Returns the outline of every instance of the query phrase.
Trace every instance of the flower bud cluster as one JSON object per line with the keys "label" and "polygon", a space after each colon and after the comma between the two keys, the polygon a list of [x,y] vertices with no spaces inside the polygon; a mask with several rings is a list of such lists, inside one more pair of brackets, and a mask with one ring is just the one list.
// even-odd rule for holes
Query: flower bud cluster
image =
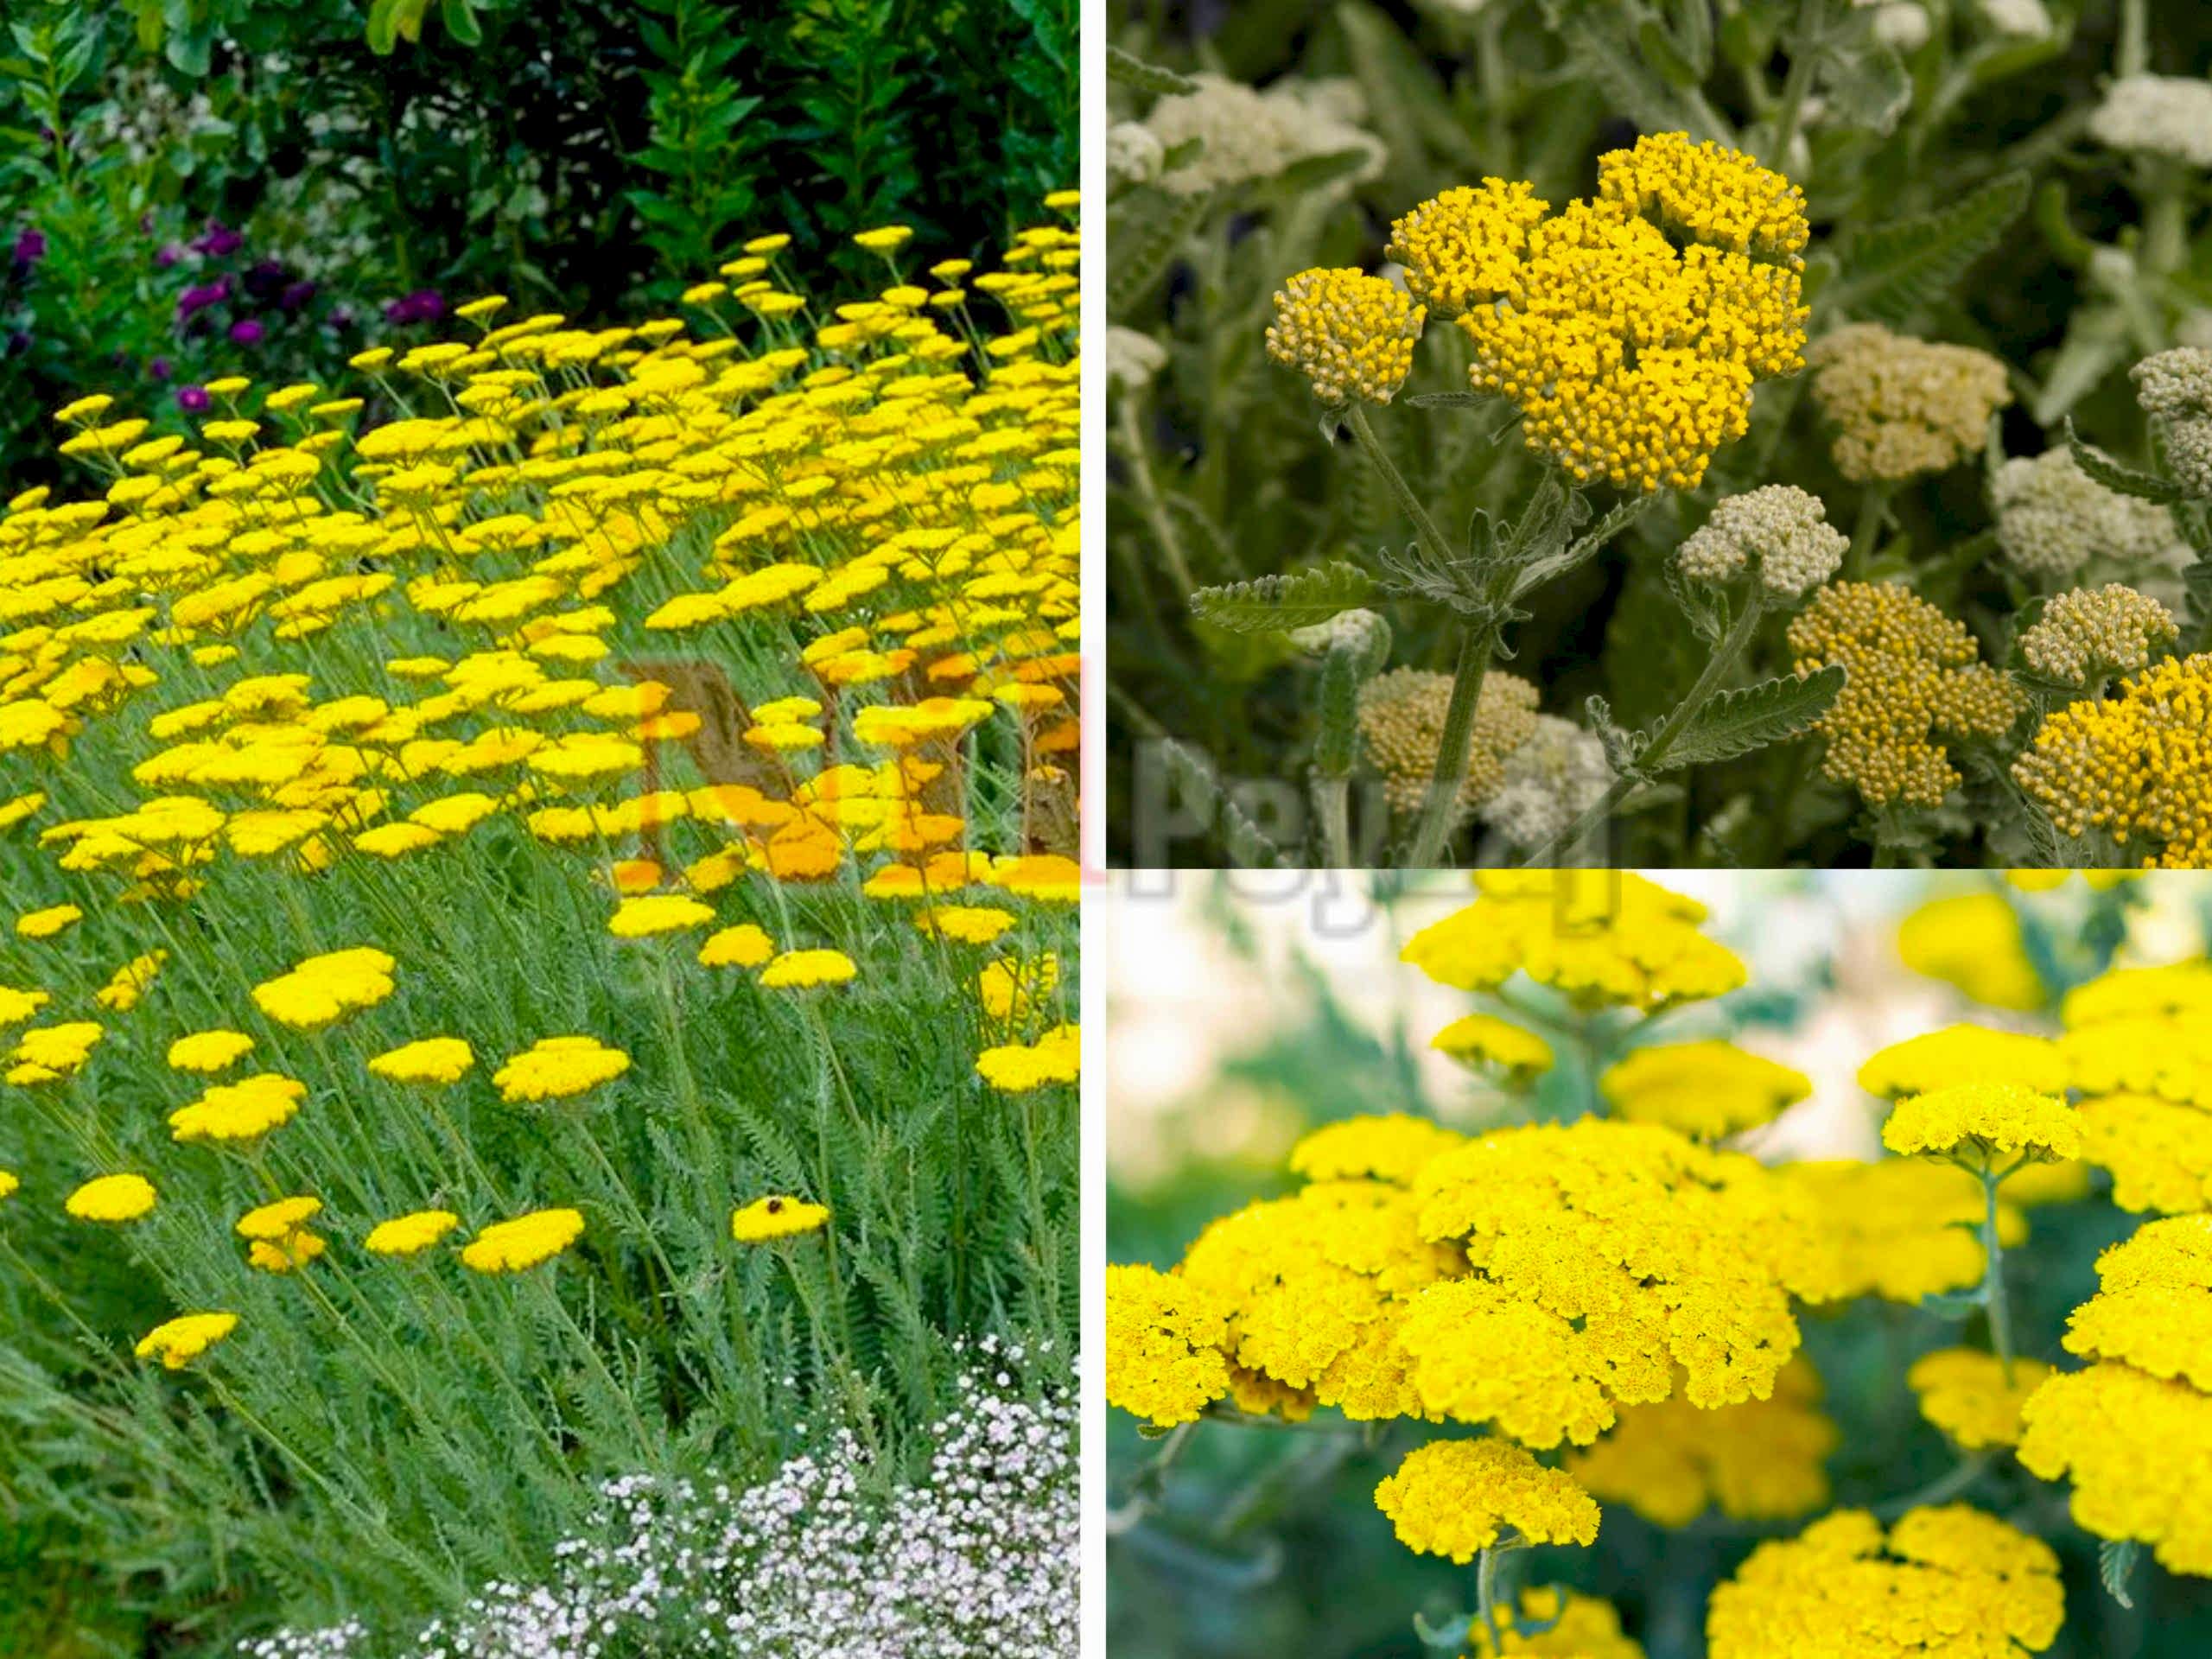
{"label": "flower bud cluster", "polygon": [[1705,524],[1684,541],[1675,553],[1680,574],[1692,581],[1719,586],[1738,580],[1756,564],[1758,583],[1769,595],[1794,603],[1837,573],[1849,540],[1826,523],[1824,505],[1818,499],[1791,485],[1770,485],[1721,500]]}

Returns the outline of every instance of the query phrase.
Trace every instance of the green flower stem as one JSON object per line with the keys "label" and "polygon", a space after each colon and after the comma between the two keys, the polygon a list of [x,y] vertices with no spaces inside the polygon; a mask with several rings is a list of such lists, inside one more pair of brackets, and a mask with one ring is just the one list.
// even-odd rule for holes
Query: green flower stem
{"label": "green flower stem", "polygon": [[1389,490],[1400,507],[1414,524],[1425,550],[1441,564],[1455,563],[1450,545],[1435,520],[1415,495],[1381,445],[1373,430],[1363,404],[1355,402],[1346,406],[1344,417],[1354,437]]}
{"label": "green flower stem", "polygon": [[1468,771],[1473,726],[1482,684],[1498,640],[1498,626],[1492,620],[1469,618],[1465,624],[1452,688],[1440,741],[1436,770],[1429,784],[1405,866],[1414,870],[1434,868],[1461,810],[1459,797]]}
{"label": "green flower stem", "polygon": [[1617,776],[1602,798],[1560,835],[1522,861],[1522,868],[1551,867],[1574,855],[1592,831],[1605,823],[1670,748],[1726,678],[1751,641],[1764,614],[1764,592],[1755,583],[1747,591],[1740,611],[1690,690],[1662,722],[1637,758],[1640,771]]}
{"label": "green flower stem", "polygon": [[1794,48],[1775,118],[1774,132],[1765,160],[1771,168],[1786,172],[1789,153],[1797,137],[1805,101],[1811,87],[1812,75],[1819,60],[1818,38],[1825,22],[1826,0],[1802,0],[1798,29],[1794,37]]}
{"label": "green flower stem", "polygon": [[1993,1170],[1986,1153],[1978,1173],[1984,1189],[1985,1210],[1980,1233],[1986,1257],[1983,1295],[1993,1348],[2000,1362],[2004,1380],[2008,1389],[2013,1382],[2014,1351],[2004,1270],[2004,1251],[1999,1235],[1997,1198],[1999,1185],[2028,1161],[2025,1154],[2001,1172]]}
{"label": "green flower stem", "polygon": [[1349,815],[1349,781],[1346,778],[1317,775],[1313,783],[1313,799],[1321,832],[1324,868],[1332,869],[1352,868]]}
{"label": "green flower stem", "polygon": [[1117,423],[1138,505],[1160,547],[1170,573],[1186,601],[1196,585],[1179,537],[1152,468],[1149,449],[1140,425],[1135,397],[1125,396],[1118,400]]}
{"label": "green flower stem", "polygon": [[1862,494],[1849,548],[1845,556],[1842,575],[1848,579],[1861,579],[1887,515],[1894,486],[1885,481],[1872,481]]}
{"label": "green flower stem", "polygon": [[1478,1560],[1478,1612],[1490,1637],[1491,1650],[1495,1653],[1503,1653],[1503,1642],[1496,1605],[1496,1582],[1499,1554],[1494,1546],[1479,1551]]}

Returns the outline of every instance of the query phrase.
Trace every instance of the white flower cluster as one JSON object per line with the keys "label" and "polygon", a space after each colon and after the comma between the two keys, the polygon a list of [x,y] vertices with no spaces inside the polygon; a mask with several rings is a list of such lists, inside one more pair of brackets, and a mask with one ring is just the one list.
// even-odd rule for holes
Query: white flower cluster
{"label": "white flower cluster", "polygon": [[2092,136],[2111,148],[2168,156],[2202,168],[2212,168],[2212,81],[2193,78],[2137,73],[2114,81],[2088,123]]}
{"label": "white flower cluster", "polygon": [[2061,579],[2072,575],[2096,556],[2128,570],[2177,566],[2192,556],[2165,507],[2108,491],[2083,473],[2067,449],[2059,447],[2037,457],[2008,459],[1997,471],[1992,489],[1998,539],[2005,556],[2022,574],[2036,578]]}
{"label": "white flower cluster", "polygon": [[1826,522],[1823,503],[1793,485],[1770,485],[1720,500],[1704,525],[1683,541],[1676,551],[1677,569],[1688,580],[1714,585],[1728,584],[1745,574],[1756,555],[1758,582],[1769,595],[1794,602],[1834,575],[1850,543]]}
{"label": "white flower cluster", "polygon": [[1110,387],[1124,392],[1140,391],[1147,386],[1167,361],[1166,347],[1147,334],[1114,324],[1109,327],[1106,340],[1107,374]]}
{"label": "white flower cluster", "polygon": [[1140,122],[1124,121],[1109,127],[1106,139],[1106,156],[1109,176],[1116,181],[1136,184],[1150,183],[1158,179],[1165,163],[1165,149],[1151,128]]}
{"label": "white flower cluster", "polygon": [[1161,188],[1179,194],[1199,194],[1274,176],[1303,159],[1356,150],[1366,157],[1356,177],[1364,181],[1378,173],[1387,156],[1382,142],[1358,124],[1364,117],[1363,99],[1351,80],[1289,79],[1263,92],[1220,76],[1200,73],[1196,91],[1159,99],[1144,122],[1166,153],[1198,139],[1197,154],[1160,175]]}
{"label": "white flower cluster", "polygon": [[2051,598],[2038,621],[2020,638],[2022,654],[2031,668],[2049,679],[2084,687],[2117,673],[2133,673],[2147,666],[2153,653],[2173,643],[2179,634],[2176,620],[2163,604],[2124,585],[2113,583],[2097,589],[2077,589]]}
{"label": "white flower cluster", "polygon": [[1478,808],[1480,818],[1518,848],[1535,850],[1565,831],[1603,795],[1614,779],[1600,739],[1565,718],[1541,714],[1535,716],[1534,733],[1504,760],[1501,786]]}
{"label": "white flower cluster", "polygon": [[2196,495],[2212,498],[2212,348],[2187,345],[2160,353],[2139,363],[2132,372],[2140,408],[2164,424],[2169,464],[2183,486]]}
{"label": "white flower cluster", "polygon": [[859,1442],[843,1433],[821,1455],[794,1458],[763,1484],[742,1490],[633,1475],[605,1484],[594,1538],[561,1545],[547,1582],[488,1586],[457,1617],[429,1624],[404,1648],[372,1647],[357,1624],[261,1638],[238,1649],[250,1659],[591,1659],[614,1653],[772,1656],[781,1659],[1074,1659],[1078,1649],[1079,1527],[1077,1408],[1071,1391],[1034,1403],[1019,1397],[1014,1377],[1023,1351],[985,1342],[979,1350],[992,1375],[963,1376],[959,1406],[933,1429],[936,1447],[927,1480],[882,1492]]}
{"label": "white flower cluster", "polygon": [[2053,33],[2054,22],[2043,0],[1979,0],[1978,9],[1983,20],[1998,33],[2024,38],[2043,38]]}
{"label": "white flower cluster", "polygon": [[1318,657],[1340,648],[1357,652],[1363,658],[1379,664],[1387,655],[1391,637],[1388,622],[1377,613],[1363,608],[1352,608],[1340,612],[1325,622],[1290,630],[1287,637],[1300,651]]}
{"label": "white flower cluster", "polygon": [[1853,0],[1856,4],[1873,7],[1872,31],[1878,42],[1906,53],[1916,51],[1931,37],[1932,22],[1926,9],[1914,0]]}

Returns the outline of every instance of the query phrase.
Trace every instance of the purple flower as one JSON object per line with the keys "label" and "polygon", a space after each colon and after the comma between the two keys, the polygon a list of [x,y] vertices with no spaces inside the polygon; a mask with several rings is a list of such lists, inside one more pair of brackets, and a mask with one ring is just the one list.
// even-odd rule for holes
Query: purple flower
{"label": "purple flower", "polygon": [[188,320],[200,311],[216,305],[229,297],[232,279],[226,275],[212,283],[198,284],[187,289],[180,297],[178,303],[180,321]]}
{"label": "purple flower", "polygon": [[213,257],[226,257],[243,245],[243,237],[238,232],[226,226],[219,220],[210,218],[204,232],[190,245],[194,251]]}
{"label": "purple flower", "polygon": [[263,340],[265,331],[263,324],[257,320],[246,319],[234,322],[228,330],[230,339],[237,344],[247,346],[257,344]]}
{"label": "purple flower", "polygon": [[13,247],[13,260],[18,267],[27,267],[35,263],[45,255],[48,245],[44,233],[35,227],[26,227],[19,232]]}
{"label": "purple flower", "polygon": [[175,244],[167,244],[159,249],[155,257],[155,264],[158,269],[167,270],[172,267],[183,257],[183,251]]}
{"label": "purple flower", "polygon": [[288,313],[299,311],[312,298],[317,290],[317,286],[312,280],[300,280],[289,283],[277,298],[280,307]]}
{"label": "purple flower", "polygon": [[195,385],[180,388],[175,395],[178,408],[188,413],[205,412],[211,405],[211,399],[205,388]]}
{"label": "purple flower", "polygon": [[152,378],[158,382],[165,382],[172,378],[174,372],[173,365],[165,358],[153,359],[149,366]]}
{"label": "purple flower", "polygon": [[432,289],[419,289],[385,305],[385,314],[388,321],[399,326],[432,321],[443,315],[445,308],[441,293]]}

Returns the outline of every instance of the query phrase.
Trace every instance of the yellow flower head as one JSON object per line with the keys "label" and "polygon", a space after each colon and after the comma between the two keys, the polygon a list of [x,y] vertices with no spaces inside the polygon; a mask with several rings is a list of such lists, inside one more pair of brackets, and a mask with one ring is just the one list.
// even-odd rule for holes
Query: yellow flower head
{"label": "yellow flower head", "polygon": [[720,930],[709,937],[702,945],[696,957],[702,965],[712,967],[728,966],[753,969],[768,961],[775,953],[773,940],[757,925],[747,923]]}
{"label": "yellow flower head", "polygon": [[626,1053],[606,1046],[590,1036],[570,1035],[541,1039],[529,1050],[509,1058],[493,1076],[504,1100],[510,1103],[566,1098],[580,1095],[626,1072],[632,1064]]}
{"label": "yellow flower head", "polygon": [[1885,1146],[1899,1154],[1974,1154],[1978,1160],[2007,1162],[2022,1154],[2035,1161],[2064,1160],[2080,1156],[2082,1137],[2073,1110],[2063,1100],[2012,1083],[1965,1083],[1904,1099],[1894,1107],[1882,1130]]}
{"label": "yellow flower head", "polygon": [[2044,1480],[2072,1479],[2072,1518],[2086,1531],[2106,1539],[2131,1539],[2151,1547],[2155,1559],[2171,1572],[2212,1578],[2212,1510],[2207,1508],[2202,1470],[2212,1465],[2212,1396],[2181,1379],[2157,1377],[2120,1361],[2105,1360],[2080,1371],[2053,1374],[2026,1400],[2018,1455],[2021,1465]]}
{"label": "yellow flower head", "polygon": [[54,937],[80,920],[84,913],[80,907],[73,905],[62,904],[22,914],[16,921],[15,930],[18,936],[30,939],[43,939]]}
{"label": "yellow flower head", "polygon": [[1479,873],[1477,902],[1423,929],[1408,942],[1400,956],[1434,980],[1462,990],[1493,990],[1520,971],[1586,1007],[1624,1005],[1647,1011],[1724,995],[1745,984],[1748,973],[1739,957],[1697,931],[1707,913],[1702,905],[1630,874],[1572,870]]}
{"label": "yellow flower head", "polygon": [[1372,1179],[1406,1186],[1430,1160],[1464,1145],[1467,1138],[1430,1120],[1405,1114],[1347,1118],[1306,1135],[1292,1149],[1288,1160],[1291,1170],[1310,1181],[1325,1182]]}
{"label": "yellow flower head", "polygon": [[1902,586],[1842,581],[1822,587],[1789,626],[1786,635],[1799,674],[1838,663],[1848,671],[1843,690],[1814,728],[1827,741],[1823,772],[1833,781],[1851,784],[1870,804],[1939,805],[1962,780],[1933,733],[1991,739],[2004,736],[2025,707],[2025,696],[2011,678],[1980,662],[1978,645],[1962,625]]}
{"label": "yellow flower head", "polygon": [[1320,402],[1333,407],[1357,400],[1388,404],[1411,370],[1413,344],[1421,335],[1425,311],[1389,281],[1351,269],[1311,269],[1292,276],[1274,296],[1275,320],[1266,333],[1268,355],[1304,374]]}
{"label": "yellow flower head", "polygon": [[1106,1394],[1109,1403],[1160,1427],[1197,1421],[1207,1405],[1223,1397],[1229,1389],[1229,1367],[1223,1351],[1226,1338],[1226,1312],[1216,1297],[1179,1275],[1162,1274],[1147,1265],[1109,1265],[1106,1280]]}
{"label": "yellow flower head", "polygon": [[2026,1012],[2042,1008],[2048,994],[2026,949],[2018,918],[2003,895],[1993,892],[1977,892],[1936,898],[1908,914],[1900,924],[1897,944],[1899,956],[1911,970],[1953,984],[1974,1001],[1999,1007]]}
{"label": "yellow flower head", "polygon": [[1375,1490],[1376,1506],[1392,1519],[1399,1541],[1418,1553],[1438,1554],[1465,1565],[1508,1530],[1531,1542],[1592,1544],[1599,1530],[1599,1507],[1569,1474],[1541,1465],[1528,1450],[1501,1439],[1436,1440],[1414,1449]]}
{"label": "yellow flower head", "polygon": [[445,1036],[416,1040],[377,1055],[366,1062],[367,1070],[374,1075],[402,1083],[443,1084],[455,1082],[474,1065],[474,1051],[466,1040]]}
{"label": "yellow flower head", "polygon": [[784,952],[770,961],[759,977],[760,985],[772,988],[805,988],[845,982],[856,976],[857,966],[842,952],[824,948]]}
{"label": "yellow flower head", "polygon": [[988,1084],[1002,1093],[1026,1093],[1053,1084],[1072,1084],[1078,1078],[1080,1067],[1080,1035],[1077,1025],[1064,1024],[1052,1027],[1033,1043],[1004,1045],[986,1049],[978,1056],[976,1071]]}
{"label": "yellow flower head", "polygon": [[2212,785],[2206,782],[2212,762],[2212,653],[2164,661],[2121,682],[2117,695],[2069,704],[2046,717],[2013,768],[2014,778],[2066,836],[2080,836],[2099,828],[2140,859],[2165,868],[2212,868]]}
{"label": "yellow flower head", "polygon": [[327,1247],[326,1239],[310,1231],[301,1230],[287,1233],[276,1240],[256,1239],[248,1244],[247,1258],[249,1265],[260,1271],[276,1274],[289,1273],[305,1266],[324,1254]]}
{"label": "yellow flower head", "polygon": [[1521,1629],[1506,1624],[1502,1647],[1494,1644],[1489,1630],[1479,1616],[1471,1620],[1467,1636],[1471,1659],[1647,1659],[1643,1645],[1622,1632],[1618,1611],[1608,1601],[1558,1586],[1539,1586],[1522,1590],[1519,1600]]}
{"label": "yellow flower head", "polygon": [[739,1243],[761,1242],[817,1230],[828,1224],[830,1213],[827,1207],[786,1196],[777,1195],[762,1198],[734,1211],[731,1224],[732,1237]]}
{"label": "yellow flower head", "polygon": [[1620,1408],[1616,1427],[1592,1447],[1568,1452],[1562,1467],[1601,1503],[1622,1503],[1660,1528],[1684,1527],[1713,1507],[1740,1521],[1794,1519],[1827,1506],[1831,1491],[1823,1462],[1841,1439],[1834,1423],[1821,1408],[1818,1376],[1801,1355],[1779,1372],[1772,1395],[1704,1412],[1681,1398]]}
{"label": "yellow flower head", "polygon": [[236,1230],[240,1236],[249,1240],[278,1242],[300,1230],[310,1218],[321,1212],[322,1206],[320,1198],[302,1195],[276,1200],[250,1211],[236,1223]]}
{"label": "yellow flower head", "polygon": [[1859,1085],[1869,1093],[1893,1100],[1974,1082],[2005,1083],[2047,1095],[2063,1095],[2069,1085],[2069,1067],[2057,1046],[2045,1037],[1967,1024],[1956,1024],[1892,1044],[1867,1058],[1858,1073]]}
{"label": "yellow flower head", "polygon": [[0,1168],[0,1200],[12,1196],[20,1190],[20,1179],[12,1172]]}
{"label": "yellow flower head", "polygon": [[2069,1351],[2094,1359],[2120,1361],[2155,1377],[2177,1379],[2212,1395],[2212,1216],[2194,1214],[2148,1223],[2127,1240],[2104,1251],[2096,1263],[2101,1290],[2071,1315],[2064,1344]]}
{"label": "yellow flower head", "polygon": [[348,1013],[372,1007],[392,994],[394,959],[382,950],[363,946],[321,955],[301,961],[289,973],[253,988],[253,1000],[264,1014],[283,1024],[306,1029],[327,1025]]}
{"label": "yellow flower head", "polygon": [[93,1179],[75,1189],[64,1203],[67,1212],[76,1218],[111,1224],[133,1221],[150,1212],[156,1205],[156,1191],[149,1180],[132,1173]]}
{"label": "yellow flower head", "polygon": [[919,930],[963,943],[982,944],[990,944],[1014,925],[1017,919],[1011,912],[992,907],[941,905],[918,911],[913,920]]}
{"label": "yellow flower head", "polygon": [[1551,1070],[1554,1058],[1551,1047],[1540,1036],[1509,1021],[1488,1014],[1471,1014],[1449,1023],[1431,1039],[1430,1046],[1475,1069],[1495,1069],[1510,1083],[1525,1083]]}
{"label": "yellow flower head", "polygon": [[379,1224],[367,1236],[362,1247],[372,1254],[397,1256],[411,1255],[433,1246],[460,1224],[460,1217],[453,1212],[442,1210],[429,1210],[408,1213]]}
{"label": "yellow flower head", "polygon": [[534,1211],[485,1227],[461,1252],[464,1265],[479,1273],[519,1272],[549,1260],[567,1249],[583,1231],[583,1218],[577,1210],[563,1208]]}
{"label": "yellow flower head", "polygon": [[625,898],[608,924],[608,931],[617,938],[635,938],[707,925],[715,919],[714,907],[686,894],[667,893]]}
{"label": "yellow flower head", "polygon": [[168,1120],[174,1139],[181,1141],[251,1140],[291,1120],[307,1093],[305,1084],[275,1074],[263,1073],[251,1076],[235,1084],[210,1086],[198,1100],[172,1114]]}
{"label": "yellow flower head", "polygon": [[2031,1359],[2015,1358],[2008,1381],[2004,1363],[1997,1356],[1973,1349],[1954,1348],[1934,1351],[1916,1361],[1907,1372],[1906,1382],[1918,1397],[1922,1415],[1960,1447],[1969,1450],[2017,1445],[2021,1434],[2020,1408],[2052,1369]]}
{"label": "yellow flower head", "polygon": [[[1984,1275],[1986,1255],[1974,1228],[1983,1219],[1986,1201],[1977,1178],[1954,1166],[1905,1157],[1874,1160],[1815,1160],[1783,1165],[1776,1173],[1813,1205],[1819,1233],[1831,1246],[1836,1276],[1829,1288],[1839,1297],[1873,1294],[1904,1304],[1980,1284]],[[2007,1249],[2024,1242],[2028,1231],[2012,1187],[2007,1184],[1998,1207],[1998,1239]]]}
{"label": "yellow flower head", "polygon": [[173,1041],[167,1052],[167,1063],[172,1069],[209,1074],[224,1070],[253,1050],[255,1040],[246,1034],[226,1029],[214,1029],[188,1035]]}
{"label": "yellow flower head", "polygon": [[2064,1602],[2056,1556],[2044,1542],[1968,1505],[1910,1510],[1889,1531],[1864,1510],[1837,1510],[1808,1526],[1796,1538],[1763,1542],[1708,1601],[1707,1635],[1710,1659],[1769,1659],[1779,1653],[1802,1651],[1808,1632],[1833,1643],[1847,1632],[1851,1659],[1916,1659],[1937,1652],[2009,1659],[2049,1648],[2063,1623]]}
{"label": "yellow flower head", "polygon": [[1486,177],[1478,187],[1455,187],[1420,205],[1394,223],[1386,256],[1403,265],[1410,294],[1442,318],[1452,318],[1476,305],[1491,303],[1511,287],[1527,249],[1529,231],[1544,217],[1550,204],[1536,197],[1529,183]]}
{"label": "yellow flower head", "polygon": [[135,1354],[141,1358],[158,1357],[166,1368],[175,1371],[232,1333],[238,1323],[238,1316],[230,1312],[186,1314],[155,1327],[135,1345]]}
{"label": "yellow flower head", "polygon": [[1648,1046],[1633,1051],[1599,1077],[1600,1090],[1618,1116],[1629,1121],[1666,1124],[1698,1139],[1717,1140],[1769,1121],[1812,1093],[1811,1081],[1801,1072],[1720,1040]]}

